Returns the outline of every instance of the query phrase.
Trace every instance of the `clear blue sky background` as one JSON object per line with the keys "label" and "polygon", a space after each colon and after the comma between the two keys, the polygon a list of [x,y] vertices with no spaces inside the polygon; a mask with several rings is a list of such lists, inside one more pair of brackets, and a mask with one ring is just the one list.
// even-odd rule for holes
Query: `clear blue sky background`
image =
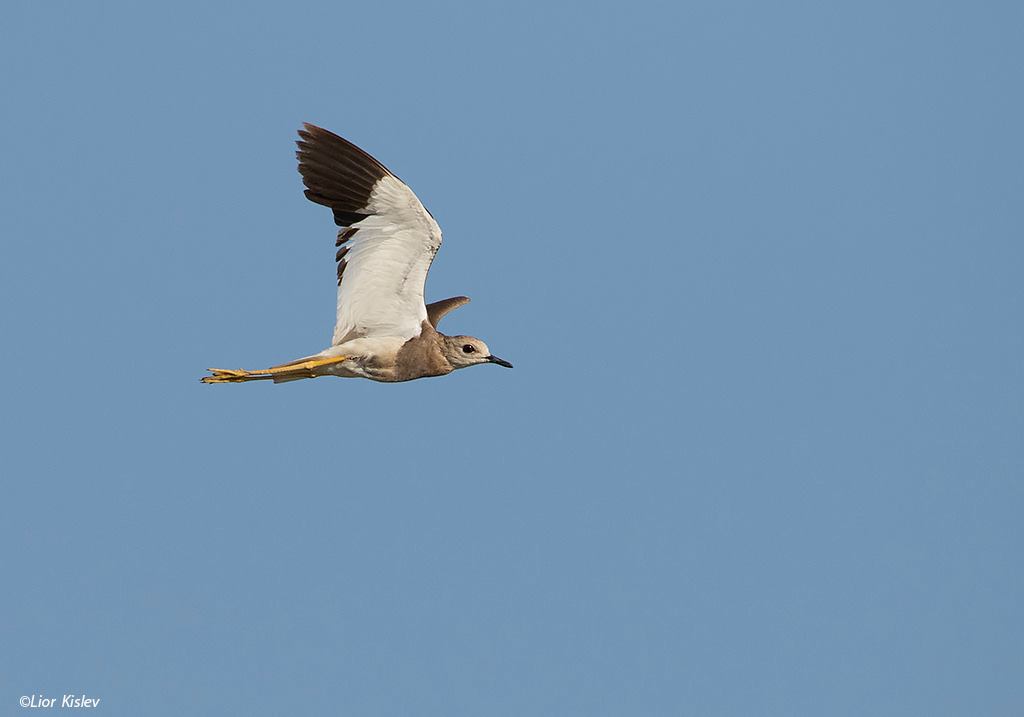
{"label": "clear blue sky background", "polygon": [[[91,694],[107,715],[1020,715],[1024,709],[1022,522],[1024,507],[1024,141],[1024,12],[1018,2],[706,2],[688,3],[420,4],[7,2],[0,32],[2,423],[0,714],[20,714],[20,695]],[[517,368],[485,367],[399,386],[327,379],[282,385],[201,386],[205,366],[261,367],[324,348],[333,327],[334,228],[327,211],[303,200],[291,144],[300,121],[320,123],[364,146],[411,184],[445,229],[446,242],[427,283],[428,300],[466,293],[475,301],[446,320],[448,331],[478,334]]]}

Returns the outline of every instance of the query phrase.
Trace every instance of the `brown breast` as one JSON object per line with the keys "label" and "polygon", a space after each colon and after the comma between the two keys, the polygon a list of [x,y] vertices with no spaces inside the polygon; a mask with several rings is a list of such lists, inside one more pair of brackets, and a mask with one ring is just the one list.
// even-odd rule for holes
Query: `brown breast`
{"label": "brown breast", "polygon": [[406,381],[424,377],[445,375],[454,369],[444,356],[441,347],[441,337],[431,324],[427,321],[422,321],[420,335],[409,340],[399,349],[396,357],[392,381]]}

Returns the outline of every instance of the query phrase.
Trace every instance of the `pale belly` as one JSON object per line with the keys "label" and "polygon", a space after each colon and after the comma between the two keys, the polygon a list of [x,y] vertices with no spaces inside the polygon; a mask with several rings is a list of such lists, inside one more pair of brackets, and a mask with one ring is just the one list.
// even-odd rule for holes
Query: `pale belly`
{"label": "pale belly", "polygon": [[346,378],[365,378],[370,380],[387,382],[394,381],[395,358],[405,339],[384,337],[382,338],[360,338],[327,349],[319,355],[326,357],[351,356],[342,362],[324,367],[322,375],[329,375]]}

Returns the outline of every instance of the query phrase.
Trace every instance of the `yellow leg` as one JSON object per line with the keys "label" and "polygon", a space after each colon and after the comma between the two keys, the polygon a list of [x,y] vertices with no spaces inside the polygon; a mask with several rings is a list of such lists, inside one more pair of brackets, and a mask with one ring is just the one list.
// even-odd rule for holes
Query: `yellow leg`
{"label": "yellow leg", "polygon": [[319,367],[343,362],[350,357],[345,356],[331,357],[289,363],[272,367],[269,369],[250,373],[272,373],[280,371],[289,372],[299,370],[311,370]]}
{"label": "yellow leg", "polygon": [[349,358],[342,356],[307,360],[273,367],[268,369],[254,370],[237,369],[239,370],[210,368],[211,375],[200,378],[201,382],[209,384],[218,383],[230,383],[272,379],[276,381],[284,381],[305,378],[313,378],[319,375],[314,370],[320,367],[343,362]]}

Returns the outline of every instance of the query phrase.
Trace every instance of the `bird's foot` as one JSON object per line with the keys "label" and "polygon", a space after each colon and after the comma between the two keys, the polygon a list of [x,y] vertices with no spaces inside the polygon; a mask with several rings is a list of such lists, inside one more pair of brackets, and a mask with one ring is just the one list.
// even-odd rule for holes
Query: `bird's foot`
{"label": "bird's foot", "polygon": [[235,370],[227,369],[210,368],[211,375],[200,378],[201,382],[209,384],[218,383],[228,383],[241,382],[274,378],[269,370],[263,370],[249,371],[242,369]]}

